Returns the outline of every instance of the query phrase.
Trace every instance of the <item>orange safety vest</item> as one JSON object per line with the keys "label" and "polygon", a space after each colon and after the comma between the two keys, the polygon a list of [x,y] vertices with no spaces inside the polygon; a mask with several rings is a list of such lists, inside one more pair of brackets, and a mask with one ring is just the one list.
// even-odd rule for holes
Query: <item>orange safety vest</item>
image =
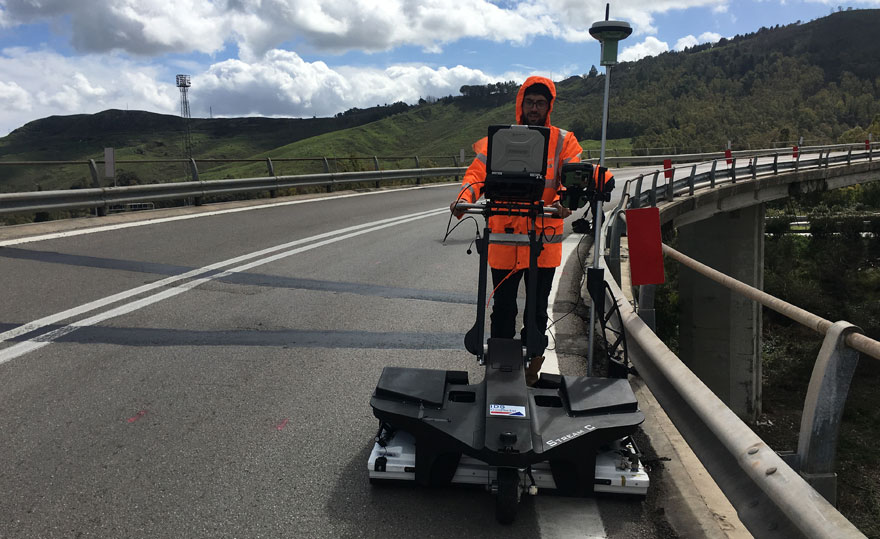
{"label": "orange safety vest", "polygon": [[[522,104],[526,89],[534,84],[543,84],[549,88],[553,98],[548,109],[545,126],[550,128],[547,170],[542,198],[545,206],[549,206],[560,199],[559,192],[564,191],[559,174],[563,164],[580,161],[582,150],[574,134],[550,125],[550,115],[556,96],[555,84],[549,79],[533,75],[527,79],[519,89],[516,100],[516,120],[519,125],[522,120]],[[538,258],[538,266],[544,268],[558,267],[561,262],[564,221],[560,218],[538,217],[536,221],[536,232],[543,243],[543,248]],[[476,157],[465,174],[458,200],[475,203],[482,194],[486,173],[488,138],[484,137],[473,145]],[[526,269],[529,265],[529,245],[512,245],[489,244],[488,264],[494,269]],[[520,216],[493,215],[489,219],[489,228],[492,233],[512,232],[518,234],[527,234],[529,226],[529,218]]]}

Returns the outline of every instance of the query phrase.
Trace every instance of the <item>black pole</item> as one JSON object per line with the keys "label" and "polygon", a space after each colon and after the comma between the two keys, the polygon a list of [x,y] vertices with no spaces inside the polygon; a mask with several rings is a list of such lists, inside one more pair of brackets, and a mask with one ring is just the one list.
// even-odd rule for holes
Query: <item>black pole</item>
{"label": "black pole", "polygon": [[476,322],[472,328],[466,333],[464,341],[467,351],[477,357],[481,365],[483,362],[484,350],[483,346],[486,304],[487,272],[488,266],[488,253],[490,234],[490,229],[486,225],[482,238],[476,240],[476,246],[480,256],[477,299],[478,305]]}
{"label": "black pole", "polygon": [[532,217],[532,225],[529,230],[530,254],[528,283],[526,288],[527,292],[527,301],[528,309],[526,313],[526,336],[527,358],[530,359],[539,356],[541,347],[539,343],[539,339],[543,340],[543,336],[539,336],[537,328],[536,314],[537,308],[537,286],[538,268],[537,261],[542,247],[536,236],[535,223],[536,217]]}

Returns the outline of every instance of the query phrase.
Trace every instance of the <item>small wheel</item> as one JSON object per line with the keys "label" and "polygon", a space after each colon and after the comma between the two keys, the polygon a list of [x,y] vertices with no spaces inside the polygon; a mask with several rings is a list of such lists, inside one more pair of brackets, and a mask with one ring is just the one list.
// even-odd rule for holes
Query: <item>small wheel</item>
{"label": "small wheel", "polygon": [[520,490],[520,476],[517,468],[500,467],[497,471],[496,519],[502,524],[511,524],[515,519],[517,514],[521,491]]}

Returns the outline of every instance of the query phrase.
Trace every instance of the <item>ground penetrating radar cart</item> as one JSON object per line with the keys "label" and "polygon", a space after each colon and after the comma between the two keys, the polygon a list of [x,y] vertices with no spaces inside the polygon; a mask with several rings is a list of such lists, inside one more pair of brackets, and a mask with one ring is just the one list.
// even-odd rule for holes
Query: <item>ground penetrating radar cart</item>
{"label": "ground penetrating radar cart", "polygon": [[536,231],[537,217],[557,211],[540,200],[545,180],[549,134],[548,128],[529,126],[490,126],[484,204],[458,204],[457,208],[489,218],[494,215],[527,216],[530,224],[528,234],[496,233],[486,227],[477,245],[480,256],[476,323],[465,337],[465,346],[486,369],[482,382],[471,384],[465,371],[385,367],[369,404],[381,424],[368,463],[370,481],[411,480],[424,485],[459,483],[484,485],[496,495],[496,517],[502,524],[514,521],[522,494],[536,494],[540,488],[553,489],[569,495],[589,495],[595,492],[646,494],[649,482],[631,436],[645,419],[623,371],[621,377],[585,377],[542,374],[534,387],[526,386],[525,371],[530,358],[540,354],[534,298],[528,300],[526,347],[520,339],[489,338],[484,344],[488,251],[489,243],[527,244],[530,248],[529,294],[534,294],[537,262],[543,238]]}

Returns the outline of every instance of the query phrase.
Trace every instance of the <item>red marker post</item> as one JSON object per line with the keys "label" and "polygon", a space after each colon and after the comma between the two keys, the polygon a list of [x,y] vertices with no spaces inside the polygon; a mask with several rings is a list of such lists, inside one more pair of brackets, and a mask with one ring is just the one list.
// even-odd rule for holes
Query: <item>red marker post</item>
{"label": "red marker post", "polygon": [[629,253],[631,281],[634,286],[650,284],[661,284],[665,282],[665,277],[663,263],[659,208],[651,208],[631,209],[626,211],[627,232]]}
{"label": "red marker post", "polygon": [[796,144],[794,147],[793,145],[793,150],[792,157],[796,159],[797,157],[798,159],[799,149],[799,148]]}
{"label": "red marker post", "polygon": [[865,142],[865,150],[869,152],[870,148],[871,143],[870,139],[866,139]]}
{"label": "red marker post", "polygon": [[732,164],[732,152],[730,149],[726,149],[728,150],[725,150],[725,154],[726,162],[728,166]]}
{"label": "red marker post", "polygon": [[663,162],[664,172],[664,176],[667,180],[668,179],[672,178],[673,176],[672,164],[671,159],[665,159]]}

